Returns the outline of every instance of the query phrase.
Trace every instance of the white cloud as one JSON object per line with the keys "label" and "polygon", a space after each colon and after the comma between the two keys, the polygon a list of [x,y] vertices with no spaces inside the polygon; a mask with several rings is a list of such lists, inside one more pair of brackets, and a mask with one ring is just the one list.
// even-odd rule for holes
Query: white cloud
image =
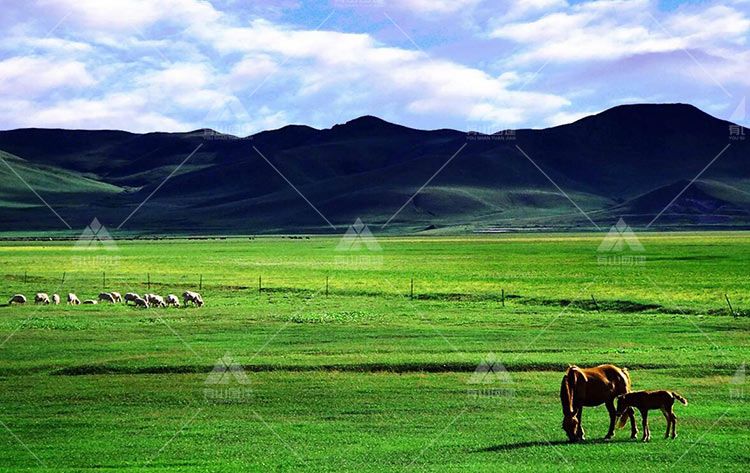
{"label": "white cloud", "polygon": [[434,14],[443,14],[452,13],[470,8],[475,6],[482,0],[395,0],[388,5],[398,8],[410,10],[417,13]]}
{"label": "white cloud", "polygon": [[[519,123],[531,115],[557,110],[569,103],[563,98],[550,94],[512,91],[510,87],[517,84],[519,75],[510,71],[495,78],[484,71],[447,60],[433,58],[423,52],[380,45],[371,35],[324,31],[298,30],[264,20],[255,20],[247,27],[207,25],[201,31],[202,36],[224,54],[240,52],[263,58],[260,67],[271,72],[275,71],[277,63],[285,63],[288,67],[273,79],[291,81],[291,86],[298,87],[297,97],[309,97],[318,94],[346,94],[350,96],[360,96],[364,93],[378,97],[381,105],[391,100],[413,114],[421,115],[441,113],[465,120],[488,120],[499,125],[509,125]],[[246,60],[234,67],[233,77],[250,65]]]}
{"label": "white cloud", "polygon": [[141,76],[140,80],[147,85],[160,88],[164,91],[173,91],[179,93],[187,92],[202,88],[210,83],[212,74],[210,67],[204,64],[186,63],[175,63],[164,69],[147,73]]}
{"label": "white cloud", "polygon": [[165,21],[175,23],[192,24],[204,21],[212,21],[218,19],[220,14],[208,1],[196,0],[37,0],[38,6],[65,21],[94,30],[119,32],[143,29],[159,21]]}
{"label": "white cloud", "polygon": [[95,129],[125,129],[136,132],[165,131],[183,131],[189,129],[189,125],[144,107],[146,103],[143,97],[137,94],[111,94],[98,99],[77,99],[62,101],[42,108],[30,101],[14,101],[0,105],[0,120],[13,127],[49,127]]}
{"label": "white cloud", "polygon": [[10,95],[18,97],[34,96],[51,90],[61,88],[78,89],[92,85],[95,81],[88,72],[84,64],[77,61],[56,61],[48,58],[38,57],[13,57],[0,62],[0,95]]}
{"label": "white cloud", "polygon": [[750,20],[746,14],[726,5],[716,5],[704,9],[698,12],[679,12],[665,20],[665,28],[675,35],[686,38],[691,45],[698,45],[709,46],[718,42],[726,42],[744,45],[747,41],[747,35],[750,30]]}
{"label": "white cloud", "polygon": [[[365,113],[379,114],[412,126],[455,126],[468,122],[484,129],[562,123],[582,116],[582,109],[604,108],[619,97],[654,96],[690,101],[696,82],[716,92],[715,83],[749,86],[750,55],[746,47],[750,24],[745,3],[737,1],[681,6],[673,11],[660,11],[655,0],[568,2],[564,0],[512,0],[497,7],[475,0],[408,0],[382,3],[395,11],[407,29],[424,27],[433,31],[451,25],[451,33],[425,44],[424,50],[412,49],[398,31],[385,32],[352,21],[347,27],[363,33],[334,31],[335,18],[317,31],[312,24],[291,24],[257,16],[258,8],[235,5],[197,0],[74,0],[37,0],[34,7],[13,5],[12,18],[35,18],[13,24],[1,34],[0,51],[11,58],[0,60],[2,123],[48,126],[110,127],[137,130],[186,130],[210,125],[205,119],[213,108],[238,99],[251,113],[242,120],[242,130],[256,131],[292,121],[326,126]],[[683,77],[688,86],[658,88],[657,80],[633,81],[634,77],[657,77],[672,81]],[[455,51],[439,42],[459,38]],[[391,46],[392,33],[407,47]],[[19,106],[14,117],[6,105],[11,103]],[[63,18],[61,25],[48,36],[48,30]],[[696,66],[683,47],[702,63]],[[498,15],[488,23],[486,13]]]}
{"label": "white cloud", "polygon": [[598,0],[574,5],[564,11],[547,14],[535,19],[519,21],[508,21],[498,20],[490,35],[496,38],[508,39],[521,44],[521,52],[510,61],[516,63],[549,61],[562,63],[574,61],[613,60],[640,54],[673,52],[692,48],[716,46],[725,42],[743,43],[750,28],[750,22],[745,14],[728,6],[718,5],[695,11],[681,10],[676,13],[659,15],[652,0],[612,1]]}
{"label": "white cloud", "polygon": [[227,79],[227,83],[232,89],[239,90],[259,85],[258,81],[264,80],[279,71],[279,66],[270,55],[261,53],[262,54],[250,54],[246,55],[238,62],[232,66]]}
{"label": "white cloud", "polygon": [[598,110],[596,111],[566,112],[559,112],[554,114],[549,117],[547,121],[547,125],[552,126],[557,126],[571,123],[588,116],[599,112]]}
{"label": "white cloud", "polygon": [[503,17],[506,20],[515,19],[536,13],[543,12],[548,12],[569,6],[567,0],[514,0],[507,2],[508,6],[507,11]]}

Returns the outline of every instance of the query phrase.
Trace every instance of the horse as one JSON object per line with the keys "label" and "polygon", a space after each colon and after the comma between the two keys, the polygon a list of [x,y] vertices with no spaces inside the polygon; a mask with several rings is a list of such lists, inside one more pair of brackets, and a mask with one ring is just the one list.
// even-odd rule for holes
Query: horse
{"label": "horse", "polygon": [[[582,427],[582,417],[583,407],[592,407],[605,404],[610,417],[609,431],[603,439],[610,440],[614,434],[617,415],[614,401],[620,395],[631,391],[631,384],[628,369],[606,364],[590,368],[580,368],[574,365],[568,367],[562,380],[560,393],[563,415],[562,427],[571,442],[585,440],[585,434]],[[628,407],[620,416],[618,428],[622,428],[629,417],[631,425],[631,438],[636,438],[637,432],[633,409]]]}

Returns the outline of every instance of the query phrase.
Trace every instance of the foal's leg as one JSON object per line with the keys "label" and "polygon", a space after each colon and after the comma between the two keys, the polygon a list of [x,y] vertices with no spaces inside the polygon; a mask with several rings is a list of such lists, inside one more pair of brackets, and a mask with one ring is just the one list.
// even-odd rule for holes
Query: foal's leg
{"label": "foal's leg", "polygon": [[638,431],[637,428],[634,414],[634,410],[631,406],[626,409],[626,414],[623,414],[628,416],[630,420],[631,430],[631,439],[635,439],[637,436]]}
{"label": "foal's leg", "polygon": [[672,430],[671,437],[673,440],[676,436],[676,424],[677,420],[676,416],[673,411],[670,411],[670,413],[672,420]]}
{"label": "foal's leg", "polygon": [[615,429],[616,415],[616,410],[613,402],[608,400],[605,404],[610,416],[610,424],[608,432],[604,438],[605,440],[609,440],[613,437]]}
{"label": "foal's leg", "polygon": [[672,414],[665,408],[661,408],[661,410],[666,420],[666,431],[664,437],[665,439],[669,437],[672,425]]}
{"label": "foal's leg", "polygon": [[578,428],[576,432],[576,436],[581,440],[585,440],[585,433],[582,426],[582,417],[583,407],[580,407],[577,412],[577,417],[579,421],[578,424]]}
{"label": "foal's leg", "polygon": [[648,411],[646,410],[640,410],[642,416],[643,436],[642,441],[646,442],[650,440],[650,433],[648,425]]}

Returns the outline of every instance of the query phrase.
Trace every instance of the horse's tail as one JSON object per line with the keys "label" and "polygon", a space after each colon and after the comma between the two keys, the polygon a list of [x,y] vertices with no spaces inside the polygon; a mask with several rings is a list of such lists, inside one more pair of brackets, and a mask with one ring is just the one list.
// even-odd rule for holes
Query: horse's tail
{"label": "horse's tail", "polygon": [[626,410],[620,417],[617,424],[617,429],[621,429],[622,428],[626,425],[628,418],[627,411]]}
{"label": "horse's tail", "polygon": [[686,398],[675,392],[671,392],[672,397],[680,402],[684,405],[688,405],[688,402]]}
{"label": "horse's tail", "polygon": [[[629,371],[627,367],[623,367],[621,370],[624,379],[625,385],[625,391],[626,393],[631,391],[631,380]],[[617,428],[620,429],[626,425],[628,418],[627,409],[619,418],[617,424]]]}
{"label": "horse's tail", "polygon": [[576,372],[580,372],[580,369],[574,365],[570,365],[567,369],[563,378],[561,389],[561,398],[564,413],[572,415],[574,412],[574,396],[576,380]]}

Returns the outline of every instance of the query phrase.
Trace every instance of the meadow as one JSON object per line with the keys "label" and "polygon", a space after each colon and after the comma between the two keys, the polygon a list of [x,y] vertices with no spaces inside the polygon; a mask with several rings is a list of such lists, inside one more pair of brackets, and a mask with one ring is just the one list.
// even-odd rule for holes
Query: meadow
{"label": "meadow", "polygon": [[[749,389],[743,371],[750,349],[750,279],[750,233],[638,233],[644,251],[600,248],[603,234],[521,234],[427,237],[385,237],[363,243],[328,237],[252,237],[206,240],[116,240],[113,245],[75,250],[73,242],[0,241],[0,293],[4,303],[13,293],[77,293],[80,298],[94,298],[101,290],[166,294],[199,289],[207,303],[204,308],[137,309],[123,305],[0,307],[0,469],[155,471],[548,471],[696,471],[743,468],[750,461]],[[601,442],[609,423],[604,407],[584,410],[587,442],[569,445],[562,430],[559,394],[561,373],[570,363],[585,366],[607,362],[629,367],[635,389],[673,388],[689,399],[689,406],[676,405],[678,439],[662,439],[665,421],[659,412],[650,415],[653,440],[647,444],[630,440],[624,429],[610,442]]]}

